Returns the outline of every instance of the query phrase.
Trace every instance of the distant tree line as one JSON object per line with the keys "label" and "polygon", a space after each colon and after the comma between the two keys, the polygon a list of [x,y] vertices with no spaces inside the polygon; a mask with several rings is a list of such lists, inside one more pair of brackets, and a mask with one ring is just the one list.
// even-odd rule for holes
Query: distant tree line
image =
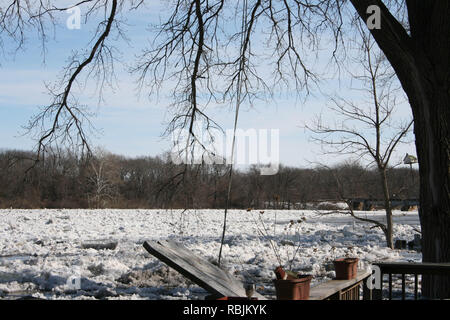
{"label": "distant tree line", "polygon": [[[95,157],[88,158],[80,156],[75,152],[58,150],[45,153],[45,159],[35,163],[33,151],[3,150],[0,154],[0,208],[182,208],[223,208],[225,205],[229,166],[223,165],[203,165],[187,166],[174,164],[167,155],[152,157],[141,157],[129,158],[100,150],[95,153]],[[298,208],[312,202],[339,199],[336,176],[339,176],[340,184],[344,185],[344,197],[349,198],[382,199],[383,193],[379,181],[379,175],[375,169],[366,168],[357,163],[348,162],[332,167],[300,168],[281,166],[277,174],[270,176],[260,175],[259,167],[253,166],[247,170],[234,172],[230,208]],[[419,172],[406,166],[388,169],[388,179],[392,199],[417,199],[419,192]]]}

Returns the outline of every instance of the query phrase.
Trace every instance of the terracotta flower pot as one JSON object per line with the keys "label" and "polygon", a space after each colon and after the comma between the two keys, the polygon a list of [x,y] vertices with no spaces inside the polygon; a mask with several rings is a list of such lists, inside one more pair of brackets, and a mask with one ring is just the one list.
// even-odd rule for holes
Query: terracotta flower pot
{"label": "terracotta flower pot", "polygon": [[353,279],[356,277],[357,273],[358,261],[360,260],[357,258],[341,258],[333,261],[335,269],[336,275],[336,280],[348,280]]}
{"label": "terracotta flower pot", "polygon": [[311,275],[299,275],[297,279],[277,280],[273,280],[275,285],[276,291],[277,300],[308,300],[310,292],[310,285],[312,277]]}

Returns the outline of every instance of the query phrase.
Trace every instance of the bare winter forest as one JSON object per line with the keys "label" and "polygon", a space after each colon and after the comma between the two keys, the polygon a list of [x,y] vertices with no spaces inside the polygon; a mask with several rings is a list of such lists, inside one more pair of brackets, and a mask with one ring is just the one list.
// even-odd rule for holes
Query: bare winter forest
{"label": "bare winter forest", "polygon": [[[226,165],[199,165],[190,167],[186,174],[181,174],[186,169],[184,165],[176,165],[165,156],[128,158],[103,151],[94,158],[82,158],[69,151],[51,153],[46,155],[45,161],[33,163],[33,152],[10,150],[3,150],[0,154],[0,207],[5,208],[196,208],[225,208],[228,169]],[[269,176],[260,175],[259,169],[255,166],[243,171],[236,170],[233,178],[235,182],[230,199],[232,208],[256,208],[295,209],[306,208],[306,203],[328,200],[341,201],[345,198],[383,199],[383,195],[378,172],[355,163],[343,163],[333,167],[300,168],[281,166],[277,174]],[[404,166],[388,169],[388,177],[391,200],[418,199],[419,185],[419,172]],[[345,190],[338,190],[338,181],[345,186]]]}

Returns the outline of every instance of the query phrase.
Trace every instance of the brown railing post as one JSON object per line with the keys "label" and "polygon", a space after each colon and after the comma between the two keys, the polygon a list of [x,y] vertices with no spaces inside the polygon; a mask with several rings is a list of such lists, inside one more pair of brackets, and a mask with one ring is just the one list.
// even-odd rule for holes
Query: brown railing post
{"label": "brown railing post", "polygon": [[[365,278],[363,282],[363,300],[372,300],[373,298],[373,290],[368,287],[367,283],[369,280],[369,278]],[[371,276],[370,279],[371,280],[372,280]]]}
{"label": "brown railing post", "polygon": [[392,300],[392,273],[389,273],[389,300]]}
{"label": "brown railing post", "polygon": [[376,288],[371,291],[373,291],[372,294],[373,300],[382,300],[382,296],[383,278],[383,272],[381,269],[380,280],[380,289]]}
{"label": "brown railing post", "polygon": [[405,273],[402,273],[402,300],[405,300],[406,296],[406,284]]}
{"label": "brown railing post", "polygon": [[418,273],[414,274],[415,278],[414,295],[414,299],[417,300],[418,298],[418,274],[416,274]]}

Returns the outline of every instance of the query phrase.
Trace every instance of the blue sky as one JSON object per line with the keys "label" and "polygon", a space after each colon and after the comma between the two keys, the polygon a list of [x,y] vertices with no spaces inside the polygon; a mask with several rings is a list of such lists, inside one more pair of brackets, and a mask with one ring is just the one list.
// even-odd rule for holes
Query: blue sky
{"label": "blue sky", "polygon": [[[39,107],[49,102],[49,97],[45,92],[44,82],[52,83],[56,80],[72,50],[86,48],[93,31],[90,25],[82,25],[81,30],[72,30],[62,27],[58,27],[55,40],[49,42],[44,63],[38,39],[32,35],[28,39],[25,50],[13,55],[7,55],[0,60],[0,148],[29,149],[34,148],[34,142],[30,136],[23,136],[24,131],[23,127],[32,116],[37,113]],[[171,118],[167,106],[171,101],[163,96],[159,100],[154,97],[149,99],[145,94],[138,98],[134,80],[124,68],[118,65],[117,70],[118,85],[115,91],[110,90],[105,92],[105,101],[99,104],[95,94],[92,90],[80,91],[80,97],[96,115],[91,120],[99,133],[90,137],[92,144],[124,156],[158,155],[170,148],[170,140],[161,138],[166,122]],[[311,121],[315,114],[323,112],[325,117],[334,118],[326,111],[327,99],[317,91],[305,101],[299,101],[294,97],[279,92],[271,102],[259,101],[253,106],[243,105],[239,117],[239,129],[278,129],[280,133],[280,160],[283,164],[295,166],[308,166],[310,162],[334,163],[345,158],[339,158],[321,155],[320,146],[309,142],[309,135],[300,127],[306,122]],[[125,43],[117,44],[123,55],[123,61],[130,61],[146,41],[149,33],[146,29],[147,22],[159,19],[160,7],[156,4],[134,16],[128,22],[133,25],[129,27],[128,35],[131,40],[132,48]],[[348,90],[349,78],[343,77],[339,83],[336,79],[322,82],[321,89],[326,92],[338,91],[341,96],[358,101],[360,97],[353,91]],[[226,129],[232,128],[234,115],[231,106],[211,109],[211,115]],[[406,152],[415,154],[414,143],[400,147],[394,159],[394,163],[402,158]],[[400,117],[410,116],[409,106],[404,104],[398,107]],[[6,53],[11,48],[11,43],[5,42]],[[328,59],[319,62],[326,64]]]}

